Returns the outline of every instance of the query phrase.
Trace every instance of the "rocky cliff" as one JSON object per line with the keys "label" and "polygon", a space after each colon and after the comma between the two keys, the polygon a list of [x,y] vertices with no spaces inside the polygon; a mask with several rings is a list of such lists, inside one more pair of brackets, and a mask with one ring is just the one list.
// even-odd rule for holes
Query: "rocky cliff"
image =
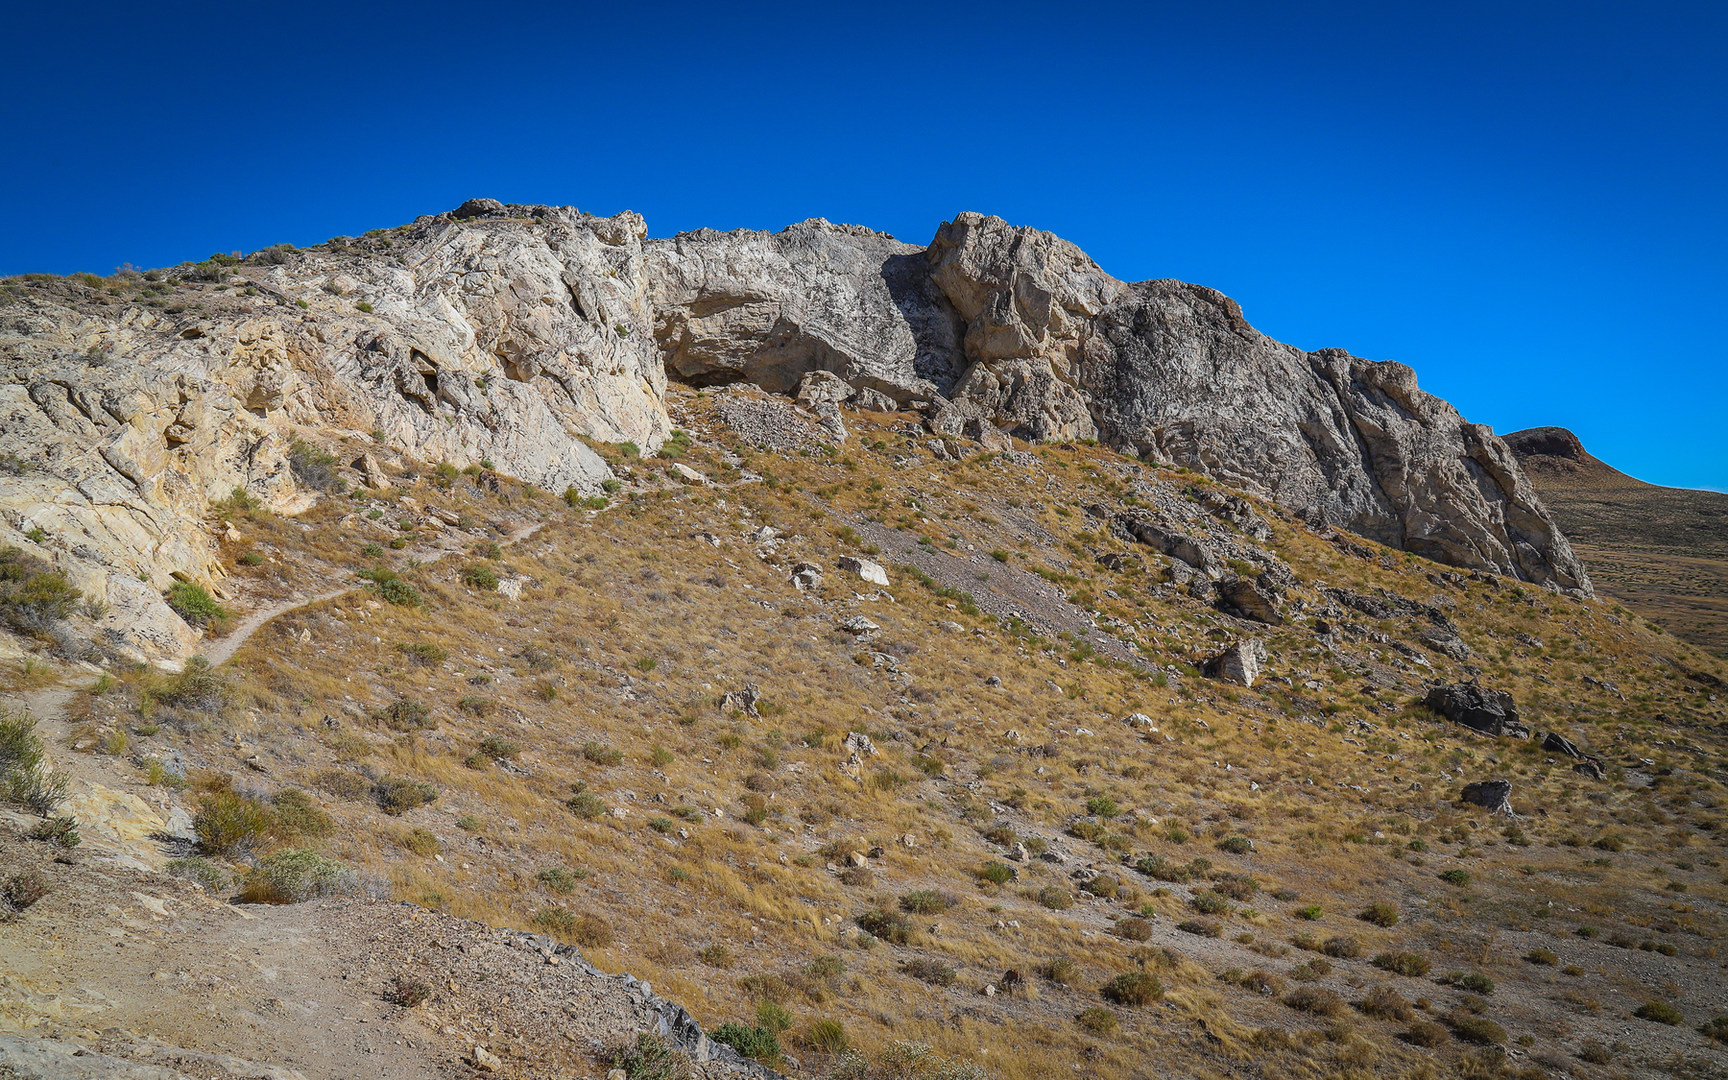
{"label": "rocky cliff", "polygon": [[651,454],[670,432],[663,395],[667,373],[698,385],[743,381],[791,394],[815,371],[832,374],[855,407],[920,409],[935,432],[985,441],[1098,438],[1153,461],[1189,467],[1392,546],[1557,587],[1589,591],[1589,580],[1503,442],[1417,387],[1411,369],[1328,350],[1308,354],[1258,334],[1226,296],[1179,282],[1121,283],[1060,237],[969,212],[943,224],[927,249],[858,227],[809,220],[777,233],[701,231],[648,241],[642,218],[474,200],[453,212],[300,251],[284,247],[146,274],[14,279],[0,289],[0,451],[8,475],[0,503],[0,541],[55,562],[98,607],[96,618],[118,649],[143,657],[184,653],[193,635],[157,598],[172,579],[217,580],[208,507],[237,491],[289,513],[319,498],[330,463],[295,458],[297,441],[340,449],[336,472],[352,466],[356,482],[375,482],[367,454],[495,468],[551,490],[597,491],[609,472],[585,440],[634,443]]}

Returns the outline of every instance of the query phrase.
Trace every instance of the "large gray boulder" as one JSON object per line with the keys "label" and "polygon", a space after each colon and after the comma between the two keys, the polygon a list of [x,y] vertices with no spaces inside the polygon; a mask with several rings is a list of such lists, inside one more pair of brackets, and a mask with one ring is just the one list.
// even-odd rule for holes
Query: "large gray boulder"
{"label": "large gray boulder", "polygon": [[699,230],[648,242],[646,252],[657,339],[667,368],[685,381],[704,386],[746,380],[774,393],[797,393],[809,372],[830,372],[856,391],[869,390],[901,404],[933,400],[948,392],[958,372],[960,325],[949,303],[931,281],[923,249],[865,228],[811,219],[777,232]]}
{"label": "large gray boulder", "polygon": [[1491,736],[1529,734],[1527,729],[1519,720],[1513,696],[1507,691],[1485,689],[1474,682],[1435,686],[1425,698],[1425,704],[1435,712],[1454,722]]}

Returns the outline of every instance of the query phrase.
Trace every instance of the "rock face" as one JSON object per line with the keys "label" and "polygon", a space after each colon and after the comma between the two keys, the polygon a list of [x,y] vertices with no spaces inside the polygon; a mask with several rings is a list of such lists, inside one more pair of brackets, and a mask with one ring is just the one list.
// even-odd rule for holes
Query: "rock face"
{"label": "rock face", "polygon": [[697,386],[747,380],[775,393],[795,393],[808,372],[831,372],[855,391],[869,389],[901,404],[938,397],[952,383],[959,354],[959,321],[932,282],[921,249],[872,230],[811,219],[778,232],[700,230],[646,245],[655,330],[668,369]]}
{"label": "rock face", "polygon": [[1518,718],[1518,712],[1511,693],[1485,689],[1474,683],[1459,683],[1432,688],[1425,700],[1427,706],[1448,719],[1488,735],[1529,734]]}
{"label": "rock face", "polygon": [[[1309,354],[1255,332],[1229,298],[1173,280],[1123,284],[1060,237],[969,212],[942,224],[926,249],[862,228],[812,219],[776,233],[704,230],[648,241],[643,219],[471,199],[456,210],[354,240],[174,268],[125,301],[69,278],[52,289],[7,290],[0,322],[0,451],[19,465],[0,494],[0,540],[56,562],[88,596],[109,605],[112,644],[137,656],[183,655],[195,637],[157,598],[172,576],[206,582],[222,575],[203,524],[210,503],[240,489],[280,513],[305,509],[319,496],[290,466],[295,440],[348,442],[357,477],[375,486],[406,459],[493,466],[544,488],[593,493],[609,473],[581,439],[631,442],[651,454],[670,430],[663,399],[667,371],[696,384],[753,383],[803,404],[777,412],[742,396],[732,409],[763,445],[844,441],[840,406],[919,409],[952,456],[966,453],[957,438],[1006,451],[1009,435],[1034,441],[1098,437],[1151,461],[1192,467],[1320,521],[1439,560],[1587,593],[1590,583],[1503,441],[1417,388],[1411,369],[1324,350]],[[1225,575],[1185,534],[1127,518],[1116,525],[1216,582]],[[1229,584],[1223,606],[1246,617],[1276,622],[1276,600],[1257,583]],[[1243,500],[1220,492],[1213,512],[1253,541],[1270,530]]]}
{"label": "rock face", "polygon": [[1245,687],[1252,687],[1259,677],[1266,663],[1267,655],[1264,643],[1257,639],[1248,639],[1237,643],[1211,659],[1204,666],[1204,672],[1207,676],[1225,681],[1237,683]]}
{"label": "rock face", "polygon": [[[377,433],[379,452],[463,466],[489,460],[500,470],[553,490],[597,491],[610,472],[577,435],[656,448],[670,429],[663,406],[664,372],[652,340],[639,216],[593,219],[570,209],[502,208],[471,201],[457,218],[439,214],[377,238],[287,254],[276,265],[247,265],[243,289],[225,287],[239,268],[210,263],[183,269],[169,305],[114,304],[101,292],[69,283],[52,291],[30,290],[0,312],[0,452],[18,459],[20,475],[0,487],[0,545],[15,544],[52,559],[87,596],[110,605],[105,624],[115,648],[140,658],[184,654],[195,636],[158,598],[172,577],[209,581],[223,574],[203,525],[211,503],[241,489],[279,513],[305,509],[317,496],[294,478],[288,457],[296,438],[326,444],[332,434]],[[39,545],[23,538],[36,527],[48,535]]]}

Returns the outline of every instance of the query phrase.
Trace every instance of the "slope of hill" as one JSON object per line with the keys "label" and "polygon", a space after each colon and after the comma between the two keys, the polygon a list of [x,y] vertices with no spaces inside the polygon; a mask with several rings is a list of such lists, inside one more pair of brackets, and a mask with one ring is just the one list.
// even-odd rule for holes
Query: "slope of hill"
{"label": "slope of hill", "polygon": [[[1203,477],[1077,442],[1001,450],[931,434],[908,413],[838,410],[850,438],[838,445],[817,415],[752,389],[668,386],[664,452],[594,443],[616,481],[603,494],[558,498],[507,476],[382,452],[373,472],[336,466],[332,493],[294,517],[231,501],[212,518],[230,597],[201,647],[224,661],[175,673],[115,663],[65,707],[48,752],[81,779],[196,819],[172,869],[239,907],[365,887],[424,909],[425,936],[330,899],[285,923],[347,927],[343,1015],[386,1025],[432,1070],[487,1066],[516,1077],[599,1076],[648,1016],[620,1002],[606,1031],[560,1031],[569,992],[532,949],[508,962],[460,918],[541,932],[681,1003],[714,1036],[803,1077],[1707,1077],[1723,1070],[1728,724],[1722,663],[1589,599],[1455,569],[1320,526]],[[58,1037],[102,1053],[150,1034],[199,1054],[233,1040],[250,1060],[286,1063],[256,1007],[245,1039],[173,1019],[174,1009],[240,1009],[219,964],[150,982],[158,1012],[137,1008],[139,969],[76,963],[90,993]],[[42,871],[51,891],[0,928],[0,956],[34,956],[69,917],[104,926],[101,906],[56,907],[88,883],[45,857],[50,840],[0,844],[0,878]],[[0,1023],[43,1026],[53,1004],[18,979],[0,985]],[[1507,780],[1511,813],[1461,802],[1467,783]],[[1474,683],[1492,693],[1450,722],[1435,688]],[[372,440],[359,432],[320,445],[333,461],[356,461]],[[87,799],[74,787],[93,838],[118,797]],[[51,678],[45,650],[10,669],[18,684]],[[424,986],[424,1002],[381,1007],[402,980]],[[287,948],[255,963],[298,964]]]}
{"label": "slope of hill", "polygon": [[1571,431],[1550,427],[1529,429],[1504,436],[1542,498],[1589,567],[1592,579],[1603,591],[1678,636],[1728,656],[1728,494],[1661,487],[1633,479],[1589,454]]}

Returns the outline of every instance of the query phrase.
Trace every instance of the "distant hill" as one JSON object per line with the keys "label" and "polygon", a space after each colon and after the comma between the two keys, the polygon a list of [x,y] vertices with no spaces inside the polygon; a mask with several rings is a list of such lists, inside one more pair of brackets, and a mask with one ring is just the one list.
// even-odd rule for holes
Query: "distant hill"
{"label": "distant hill", "polygon": [[1597,588],[1681,637],[1722,655],[1728,655],[1728,494],[1651,485],[1623,473],[1588,453],[1574,433],[1560,427],[1539,427],[1504,435],[1543,499],[1583,560]]}

